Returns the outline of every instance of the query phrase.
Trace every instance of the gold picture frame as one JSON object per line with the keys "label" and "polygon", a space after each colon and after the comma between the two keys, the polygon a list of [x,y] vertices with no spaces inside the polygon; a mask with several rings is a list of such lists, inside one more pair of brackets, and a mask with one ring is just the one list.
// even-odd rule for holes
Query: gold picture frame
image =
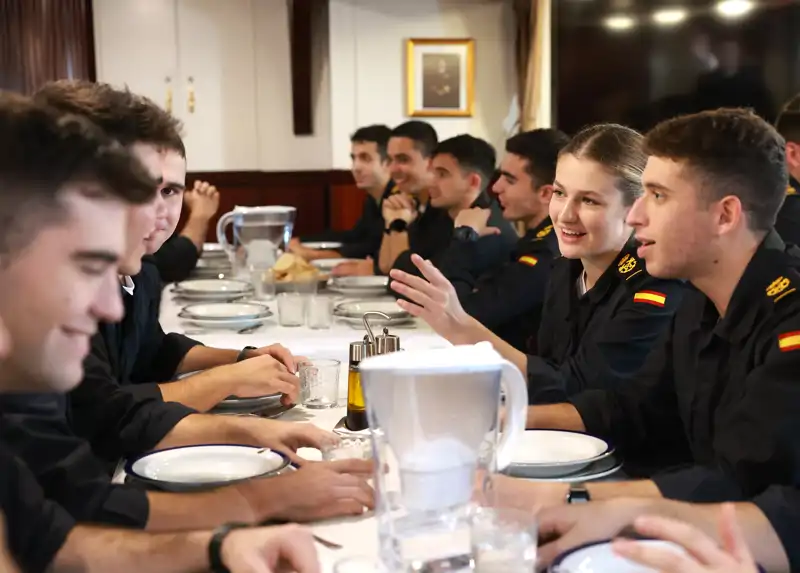
{"label": "gold picture frame", "polygon": [[474,61],[475,41],[471,39],[448,39],[413,38],[406,40],[406,67],[407,115],[413,117],[471,117],[474,113]]}

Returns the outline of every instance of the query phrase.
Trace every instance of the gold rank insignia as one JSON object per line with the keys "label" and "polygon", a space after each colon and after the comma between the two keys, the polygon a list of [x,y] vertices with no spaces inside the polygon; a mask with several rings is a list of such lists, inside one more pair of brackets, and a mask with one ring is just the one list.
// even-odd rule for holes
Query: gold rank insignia
{"label": "gold rank insignia", "polygon": [[664,307],[666,302],[666,294],[654,291],[640,291],[634,294],[634,302],[649,304],[660,307]]}
{"label": "gold rank insignia", "polygon": [[795,195],[799,192],[792,186],[790,184],[787,188],[786,193],[786,195]]}
{"label": "gold rank insignia", "polygon": [[781,352],[785,352],[800,349],[800,331],[793,331],[782,334],[778,338],[778,345]]}
{"label": "gold rank insignia", "polygon": [[766,289],[766,295],[774,300],[774,302],[777,302],[786,296],[796,291],[796,288],[791,288],[791,281],[786,277],[780,276],[773,281],[772,281]]}
{"label": "gold rank insignia", "polygon": [[552,232],[553,226],[554,225],[548,225],[542,229],[536,234],[536,238],[542,238],[548,235]]}
{"label": "gold rank insignia", "polygon": [[537,258],[532,256],[526,255],[526,256],[519,257],[518,262],[529,266],[534,266],[538,263],[538,259]]}
{"label": "gold rank insignia", "polygon": [[621,274],[626,274],[632,271],[637,265],[637,260],[629,255],[625,255],[618,263],[618,269]]}

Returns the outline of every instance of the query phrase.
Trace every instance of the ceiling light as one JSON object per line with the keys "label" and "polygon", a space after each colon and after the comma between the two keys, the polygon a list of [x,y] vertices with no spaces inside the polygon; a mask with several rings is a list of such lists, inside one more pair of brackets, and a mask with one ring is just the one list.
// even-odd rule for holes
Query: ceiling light
{"label": "ceiling light", "polygon": [[715,9],[718,14],[723,18],[734,19],[743,17],[754,9],[755,3],[751,0],[721,0],[716,4]]}
{"label": "ceiling light", "polygon": [[636,22],[635,19],[629,16],[621,15],[609,16],[604,20],[604,24],[608,29],[616,31],[622,31],[627,30],[635,26]]}
{"label": "ceiling light", "polygon": [[673,8],[669,9],[664,9],[654,12],[652,16],[653,22],[662,26],[669,26],[676,25],[684,21],[688,15],[687,10],[680,8]]}

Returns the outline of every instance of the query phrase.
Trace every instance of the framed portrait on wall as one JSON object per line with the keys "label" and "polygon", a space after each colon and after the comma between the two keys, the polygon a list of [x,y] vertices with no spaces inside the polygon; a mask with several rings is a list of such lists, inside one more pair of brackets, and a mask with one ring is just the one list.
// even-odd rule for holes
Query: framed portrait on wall
{"label": "framed portrait on wall", "polygon": [[418,117],[467,117],[473,115],[474,99],[474,39],[407,39],[406,47],[407,115]]}

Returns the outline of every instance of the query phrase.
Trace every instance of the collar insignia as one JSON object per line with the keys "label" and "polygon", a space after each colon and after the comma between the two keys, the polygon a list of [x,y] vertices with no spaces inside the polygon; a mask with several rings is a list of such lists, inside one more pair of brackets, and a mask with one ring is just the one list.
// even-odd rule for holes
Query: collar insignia
{"label": "collar insignia", "polygon": [[552,232],[553,226],[554,225],[548,225],[540,230],[536,235],[536,238],[542,238],[548,235]]}
{"label": "collar insignia", "polygon": [[796,288],[791,288],[791,282],[789,278],[782,276],[780,276],[773,281],[772,281],[765,291],[767,296],[773,299],[773,302],[777,302],[786,296],[796,291]]}

